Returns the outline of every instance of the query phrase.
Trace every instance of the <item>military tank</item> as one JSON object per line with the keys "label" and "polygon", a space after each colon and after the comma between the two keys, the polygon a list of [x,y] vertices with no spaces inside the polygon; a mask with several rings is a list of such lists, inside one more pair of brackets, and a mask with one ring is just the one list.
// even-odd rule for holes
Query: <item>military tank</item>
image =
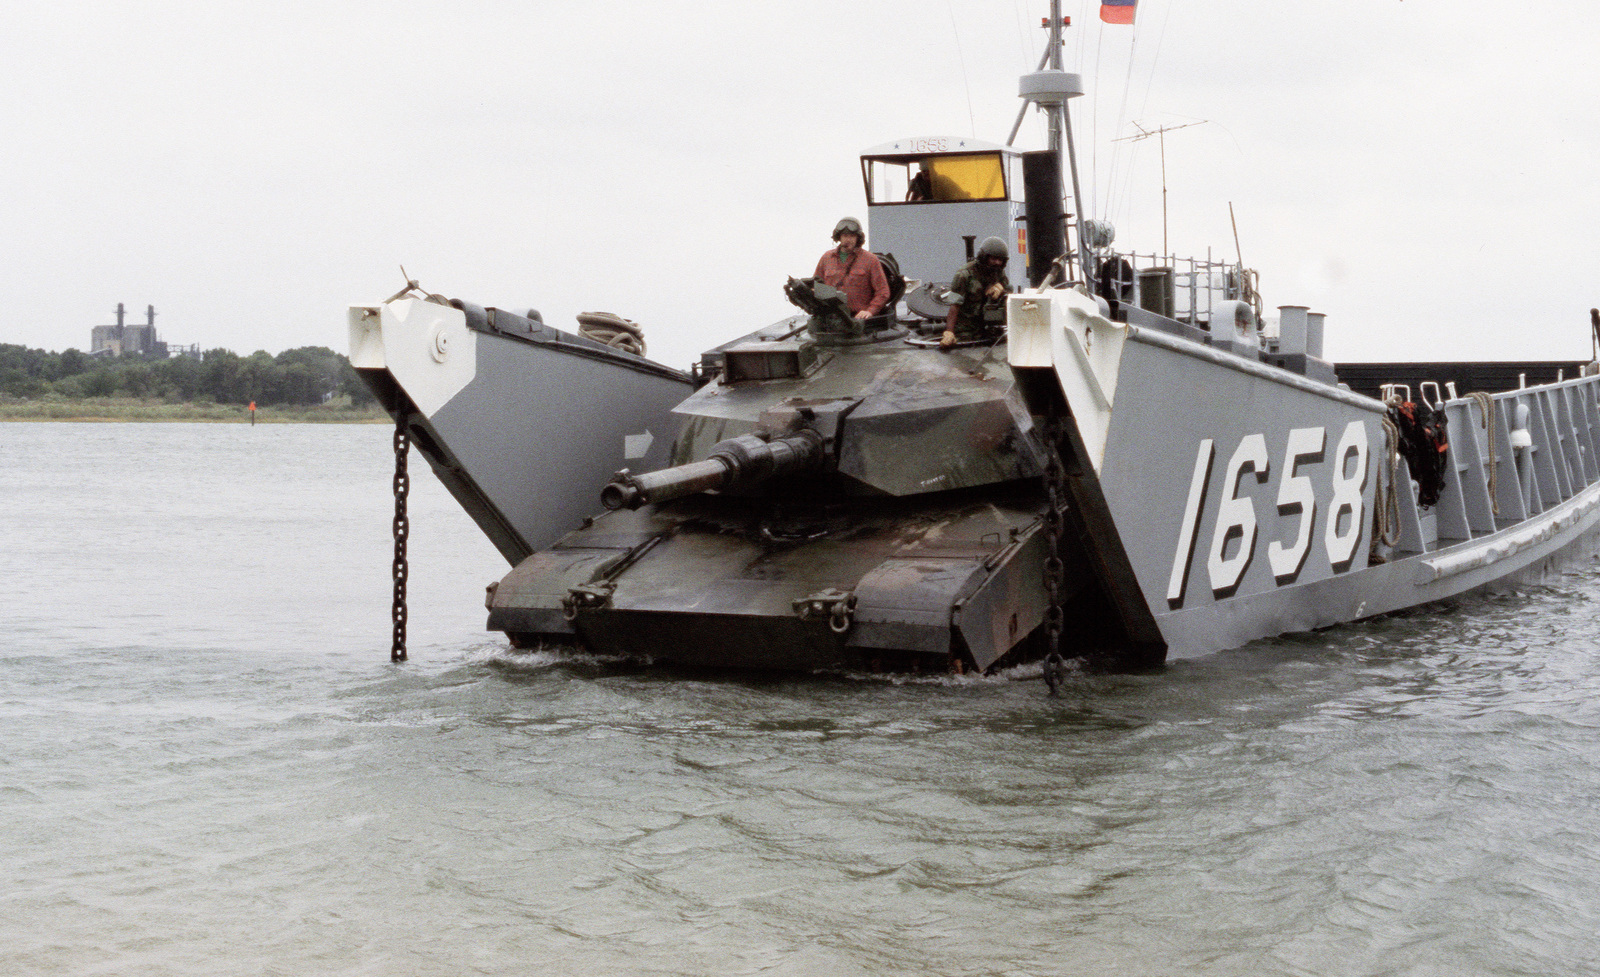
{"label": "military tank", "polygon": [[[703,358],[709,380],[673,411],[680,425],[668,468],[619,472],[595,497],[601,511],[550,547],[525,559],[490,591],[488,624],[522,647],[550,641],[579,643],[597,653],[618,653],[692,665],[790,669],[966,670],[1040,652],[1027,639],[1038,632],[1047,606],[1044,567],[1051,551],[1043,531],[1045,451],[1008,367],[1001,335],[946,350],[891,314],[853,320],[839,291],[817,281],[790,279],[784,292],[803,312],[716,349]],[[893,309],[905,286],[892,255],[884,255]],[[1084,580],[1071,575],[1060,597],[1078,598]]]}

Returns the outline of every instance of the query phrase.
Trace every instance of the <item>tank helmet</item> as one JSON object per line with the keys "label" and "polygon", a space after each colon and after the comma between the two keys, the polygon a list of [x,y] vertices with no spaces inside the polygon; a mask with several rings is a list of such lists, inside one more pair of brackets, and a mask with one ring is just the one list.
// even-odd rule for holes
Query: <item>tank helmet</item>
{"label": "tank helmet", "polygon": [[839,241],[843,233],[852,232],[857,235],[861,244],[865,243],[865,235],[859,220],[848,216],[839,220],[832,233],[832,240]]}
{"label": "tank helmet", "polygon": [[977,250],[977,255],[980,259],[993,257],[997,257],[1008,261],[1010,256],[1006,244],[998,237],[991,236],[983,240]]}

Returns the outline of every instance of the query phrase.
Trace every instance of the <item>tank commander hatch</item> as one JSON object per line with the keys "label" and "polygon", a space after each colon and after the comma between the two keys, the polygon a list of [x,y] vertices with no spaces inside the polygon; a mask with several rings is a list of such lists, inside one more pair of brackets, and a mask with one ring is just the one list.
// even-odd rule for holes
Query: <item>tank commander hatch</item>
{"label": "tank commander hatch", "polygon": [[885,273],[878,258],[865,248],[865,236],[859,221],[852,217],[844,217],[835,226],[832,237],[839,247],[826,251],[819,261],[814,278],[844,292],[850,312],[859,320],[871,318],[881,313],[888,302],[890,290]]}
{"label": "tank commander hatch", "polygon": [[1011,289],[1005,271],[1009,258],[1008,248],[999,237],[988,237],[980,244],[975,257],[956,272],[950,283],[951,306],[946,319],[946,327],[940,342],[941,349],[948,349],[957,343],[983,339],[1004,329],[1006,296]]}

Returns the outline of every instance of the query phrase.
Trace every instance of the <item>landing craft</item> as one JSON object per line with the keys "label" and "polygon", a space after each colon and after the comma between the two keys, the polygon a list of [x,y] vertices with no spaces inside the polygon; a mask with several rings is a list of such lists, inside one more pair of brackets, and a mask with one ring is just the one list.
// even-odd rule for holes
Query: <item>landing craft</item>
{"label": "landing craft", "polygon": [[[1537,575],[1588,546],[1600,512],[1600,383],[1593,368],[1541,385],[1457,397],[1454,388],[1411,389],[1397,364],[1380,399],[1346,389],[1322,354],[1322,317],[1300,306],[1279,307],[1275,332],[1267,331],[1255,273],[1240,265],[1115,251],[1109,227],[1066,215],[1064,187],[1077,194],[1067,105],[1083,86],[1057,62],[1023,77],[1019,92],[1051,120],[1050,148],[1034,153],[960,137],[903,138],[862,154],[870,245],[881,254],[895,292],[885,314],[857,321],[834,288],[803,278],[783,287],[799,312],[706,353],[688,373],[656,364],[613,334],[554,329],[539,318],[408,290],[383,303],[350,309],[352,360],[409,440],[514,567],[488,594],[489,625],[523,648],[553,641],[677,663],[769,669],[986,670],[1056,654],[1130,668],[1227,649],[1261,637],[1334,625]],[[1010,281],[1030,284],[1005,298],[1007,330],[941,349],[947,276],[991,235],[1010,245]],[[1056,9],[1046,59],[1059,59],[1061,19]],[[604,407],[574,415],[566,405],[598,399]]]}

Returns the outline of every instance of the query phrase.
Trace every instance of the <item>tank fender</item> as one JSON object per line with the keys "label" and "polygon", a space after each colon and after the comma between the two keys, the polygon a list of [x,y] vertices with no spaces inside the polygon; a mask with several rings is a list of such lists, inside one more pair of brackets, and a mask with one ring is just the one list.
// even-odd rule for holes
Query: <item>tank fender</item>
{"label": "tank fender", "polygon": [[[986,669],[1042,623],[1048,598],[1043,583],[1043,565],[1048,552],[1047,538],[1041,530],[1042,523],[1035,523],[1021,533],[1015,543],[993,559],[994,569],[973,593],[956,608],[953,618],[977,669]],[[1081,566],[1069,559],[1066,564],[1065,597],[1081,587]]]}
{"label": "tank fender", "polygon": [[575,633],[572,623],[565,614],[563,602],[573,588],[590,582],[612,561],[628,551],[612,548],[558,548],[532,554],[521,562],[498,584],[489,602],[488,630],[568,637]]}
{"label": "tank fender", "polygon": [[921,557],[886,559],[863,576],[854,590],[856,598],[853,621],[845,644],[850,647],[892,649],[944,654],[951,650],[951,608],[976,590],[988,573],[982,560],[970,558]]}

